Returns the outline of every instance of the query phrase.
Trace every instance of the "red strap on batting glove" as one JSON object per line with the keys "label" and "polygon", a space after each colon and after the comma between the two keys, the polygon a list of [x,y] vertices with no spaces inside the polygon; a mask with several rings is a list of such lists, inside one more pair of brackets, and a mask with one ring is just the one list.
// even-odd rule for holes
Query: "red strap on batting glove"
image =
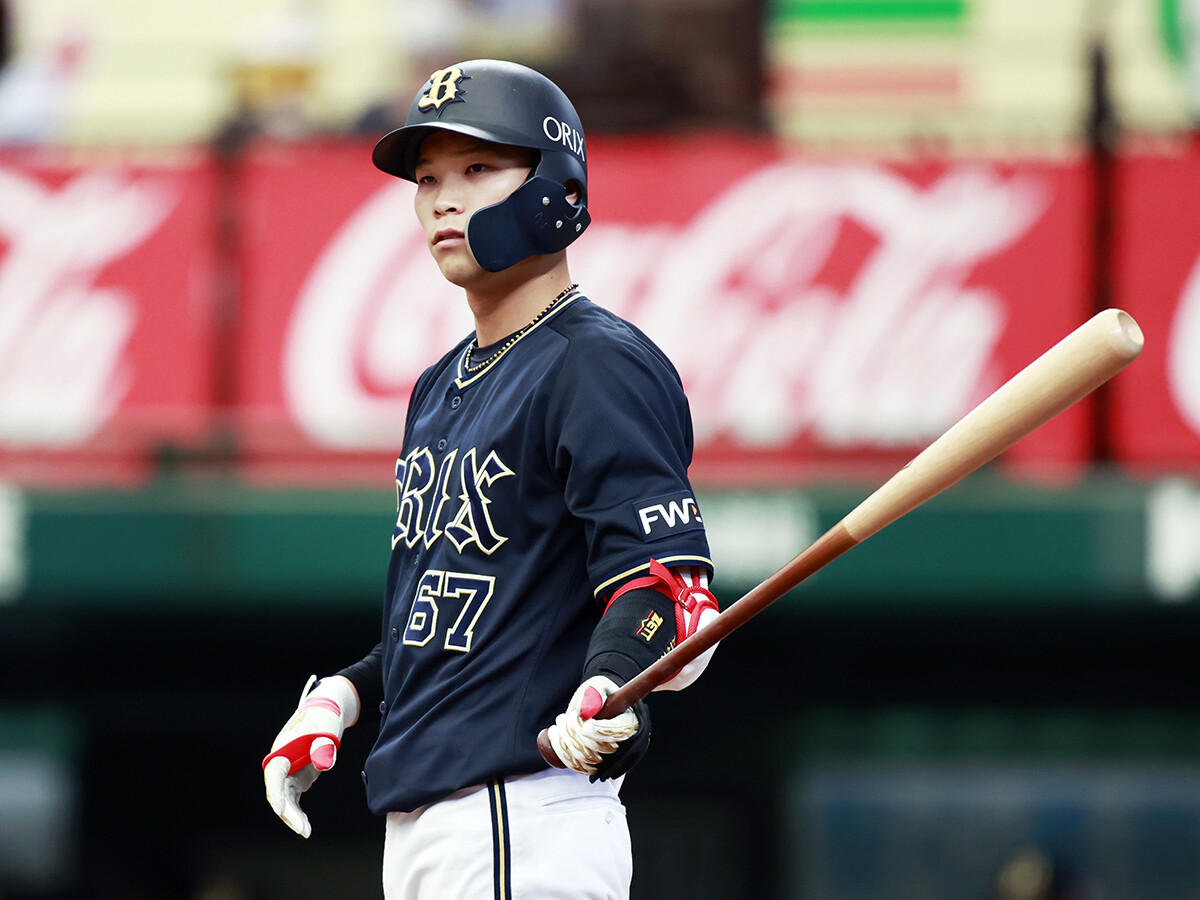
{"label": "red strap on batting glove", "polygon": [[[340,736],[330,732],[319,731],[304,733],[273,750],[263,760],[262,765],[264,769],[271,760],[278,757],[288,758],[290,765],[289,776],[311,763],[319,771],[324,771],[332,767],[336,758],[336,752],[340,747]],[[300,724],[304,710],[314,708],[324,709],[339,717],[342,713],[338,703],[328,697],[314,696],[306,699],[299,705],[287,728],[293,728]]]}

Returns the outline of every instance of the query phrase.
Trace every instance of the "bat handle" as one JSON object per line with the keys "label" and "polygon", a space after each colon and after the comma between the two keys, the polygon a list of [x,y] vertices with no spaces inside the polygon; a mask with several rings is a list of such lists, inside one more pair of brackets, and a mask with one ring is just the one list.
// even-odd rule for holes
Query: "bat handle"
{"label": "bat handle", "polygon": [[[843,523],[838,523],[781,569],[766,579],[685,640],[678,642],[676,646],[607,697],[593,717],[601,719],[613,718],[629,708],[763,609],[810,575],[856,544]],[[543,729],[537,737],[538,750],[548,764],[557,768],[565,768],[550,742],[547,729]]]}

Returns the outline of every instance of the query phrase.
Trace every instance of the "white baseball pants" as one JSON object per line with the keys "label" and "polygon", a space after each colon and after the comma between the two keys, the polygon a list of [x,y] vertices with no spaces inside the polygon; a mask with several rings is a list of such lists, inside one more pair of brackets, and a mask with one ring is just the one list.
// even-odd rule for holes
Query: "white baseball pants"
{"label": "white baseball pants", "polygon": [[383,863],[384,900],[628,900],[632,874],[632,861],[625,809],[618,796],[620,779],[592,784],[586,776],[569,770],[552,770],[469,788],[409,813],[387,814]]}

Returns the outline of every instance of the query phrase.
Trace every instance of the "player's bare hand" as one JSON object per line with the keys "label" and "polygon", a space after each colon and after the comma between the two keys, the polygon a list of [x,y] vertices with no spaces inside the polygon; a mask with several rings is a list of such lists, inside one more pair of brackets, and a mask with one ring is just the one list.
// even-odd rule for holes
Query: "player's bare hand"
{"label": "player's bare hand", "polygon": [[634,706],[611,719],[594,718],[608,696],[620,686],[608,676],[596,675],[585,680],[577,689],[564,713],[560,714],[548,731],[548,737],[559,758],[566,767],[590,776],[592,782],[617,777],[628,772],[645,753],[650,737],[649,713],[644,701],[638,701]]}
{"label": "player's bare hand", "polygon": [[311,824],[299,804],[301,795],[311,787],[320,773],[334,766],[344,728],[357,720],[358,698],[353,686],[347,679],[337,676],[323,680],[313,687],[317,676],[311,676],[302,693],[300,704],[273,742],[271,751],[263,761],[264,783],[267,800],[273,811],[295,832],[306,838],[311,834]]}

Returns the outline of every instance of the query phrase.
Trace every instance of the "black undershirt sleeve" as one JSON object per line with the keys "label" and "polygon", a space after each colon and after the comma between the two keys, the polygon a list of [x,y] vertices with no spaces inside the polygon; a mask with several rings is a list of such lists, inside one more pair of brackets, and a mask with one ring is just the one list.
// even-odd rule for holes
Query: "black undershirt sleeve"
{"label": "black undershirt sleeve", "polygon": [[382,642],[379,642],[369,654],[360,661],[335,673],[349,679],[354,686],[359,698],[360,706],[359,716],[360,720],[369,713],[377,717],[379,706],[383,699]]}
{"label": "black undershirt sleeve", "polygon": [[583,673],[583,680],[598,674],[606,675],[619,684],[624,684],[657,660],[676,644],[676,625],[673,599],[659,591],[648,588],[637,588],[624,593],[614,601],[592,633]]}

